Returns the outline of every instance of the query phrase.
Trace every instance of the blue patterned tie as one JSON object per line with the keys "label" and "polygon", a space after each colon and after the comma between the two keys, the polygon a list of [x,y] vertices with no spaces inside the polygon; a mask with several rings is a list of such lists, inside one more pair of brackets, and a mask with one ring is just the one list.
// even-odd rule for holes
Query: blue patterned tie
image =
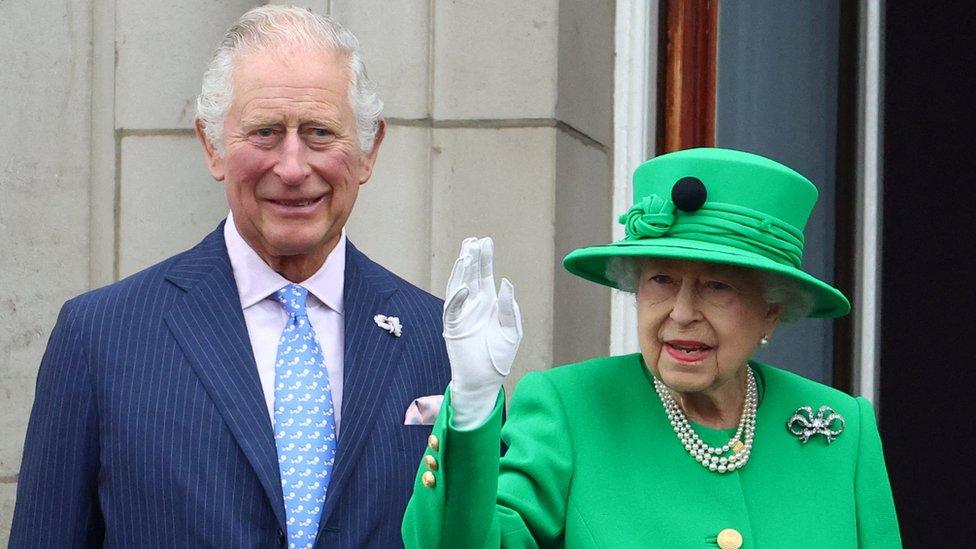
{"label": "blue patterned tie", "polygon": [[308,318],[306,307],[307,289],[294,283],[276,291],[275,297],[288,314],[288,321],[279,341],[275,371],[275,398],[274,421],[275,437],[282,483],[290,548],[313,548],[333,467],[337,445],[333,405],[328,375],[315,333]]}

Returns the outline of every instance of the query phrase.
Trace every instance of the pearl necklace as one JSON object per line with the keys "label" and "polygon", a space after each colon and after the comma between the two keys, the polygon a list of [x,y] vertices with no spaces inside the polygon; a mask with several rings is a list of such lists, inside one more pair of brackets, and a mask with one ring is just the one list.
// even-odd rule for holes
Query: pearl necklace
{"label": "pearl necklace", "polygon": [[722,473],[732,472],[745,466],[749,458],[753,444],[757,404],[757,388],[753,373],[747,366],[747,391],[742,413],[735,433],[726,444],[719,447],[709,446],[702,440],[689,423],[681,407],[673,398],[664,384],[657,377],[653,379],[654,385],[665,409],[668,418],[679,440],[690,455],[705,468],[713,472]]}

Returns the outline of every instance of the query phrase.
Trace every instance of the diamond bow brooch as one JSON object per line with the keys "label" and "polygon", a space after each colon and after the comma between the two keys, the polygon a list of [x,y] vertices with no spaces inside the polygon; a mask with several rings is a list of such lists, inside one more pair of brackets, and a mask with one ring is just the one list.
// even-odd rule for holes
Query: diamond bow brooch
{"label": "diamond bow brooch", "polygon": [[787,428],[791,433],[799,438],[804,445],[813,436],[819,434],[824,436],[829,444],[842,433],[846,423],[844,418],[830,407],[825,405],[820,407],[815,416],[811,406],[803,406],[797,409],[787,422]]}
{"label": "diamond bow brooch", "polygon": [[378,314],[373,317],[373,319],[378,326],[386,330],[396,337],[401,337],[402,326],[398,317],[394,316],[389,316]]}

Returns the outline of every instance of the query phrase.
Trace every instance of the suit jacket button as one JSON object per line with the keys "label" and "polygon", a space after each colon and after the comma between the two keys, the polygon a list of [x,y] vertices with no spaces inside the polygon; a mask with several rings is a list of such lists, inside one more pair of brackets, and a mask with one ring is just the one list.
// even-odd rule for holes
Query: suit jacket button
{"label": "suit jacket button", "polygon": [[438,439],[435,435],[431,434],[428,438],[428,444],[431,449],[435,451],[439,450],[439,441]]}
{"label": "suit jacket button", "polygon": [[432,455],[427,454],[429,455],[425,455],[423,459],[426,466],[432,471],[436,471],[438,468],[438,463],[436,458]]}
{"label": "suit jacket button", "polygon": [[728,528],[719,532],[717,539],[717,545],[722,549],[739,549],[743,543],[743,537],[736,529]]}
{"label": "suit jacket button", "polygon": [[424,472],[421,479],[424,486],[431,489],[436,486],[436,479],[434,475],[429,471]]}

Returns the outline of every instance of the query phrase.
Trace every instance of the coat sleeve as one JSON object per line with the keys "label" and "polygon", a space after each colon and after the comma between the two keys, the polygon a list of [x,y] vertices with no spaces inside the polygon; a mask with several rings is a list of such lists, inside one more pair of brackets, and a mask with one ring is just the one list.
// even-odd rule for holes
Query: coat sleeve
{"label": "coat sleeve", "polygon": [[62,309],[43,357],[38,373],[35,398],[29,422],[20,472],[9,547],[81,547],[102,546],[104,529],[97,496],[98,452],[98,423],[92,375],[81,345],[76,312],[69,301]]}
{"label": "coat sleeve", "polygon": [[884,460],[881,442],[872,405],[864,398],[858,397],[860,435],[855,477],[855,494],[859,548],[894,548],[901,547],[900,533],[891,490]]}
{"label": "coat sleeve", "polygon": [[[562,545],[568,497],[573,468],[572,442],[560,396],[544,376],[530,373],[521,381],[512,399],[508,420],[502,429],[503,394],[499,398],[491,416],[484,424],[472,430],[462,431],[450,427],[449,393],[433,431],[436,442],[427,448],[404,519],[402,531],[406,548],[487,547],[545,547]],[[499,434],[509,449],[499,460]],[[432,487],[424,484],[423,477],[426,472],[435,482]],[[432,456],[438,464],[432,469],[427,456]]]}

